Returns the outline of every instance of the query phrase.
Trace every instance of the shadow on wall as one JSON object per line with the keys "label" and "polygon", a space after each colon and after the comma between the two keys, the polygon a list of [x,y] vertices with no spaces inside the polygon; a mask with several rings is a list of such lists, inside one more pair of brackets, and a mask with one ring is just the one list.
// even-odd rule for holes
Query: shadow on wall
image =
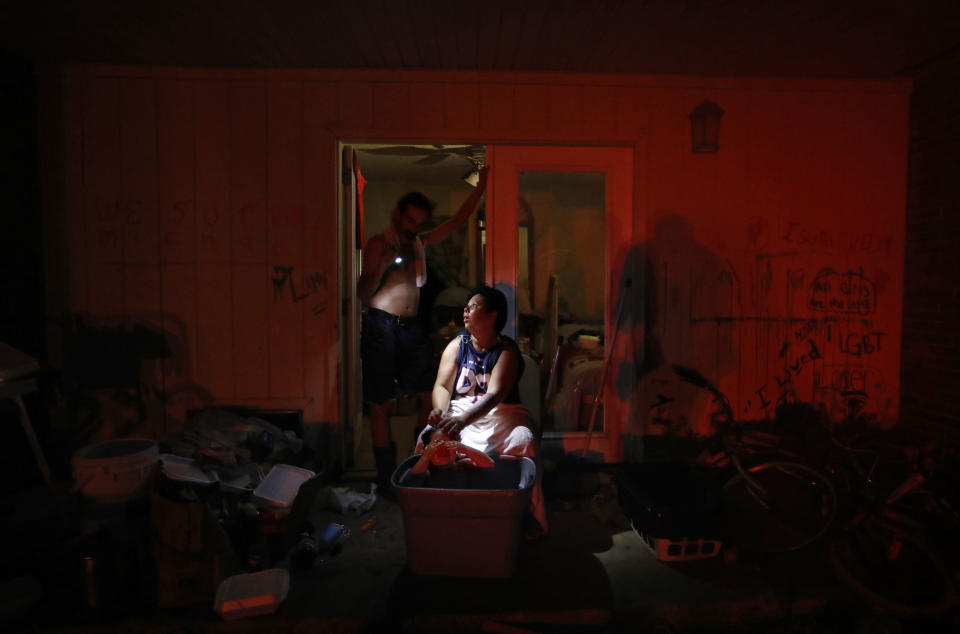
{"label": "shadow on wall", "polygon": [[689,220],[677,214],[667,214],[656,223],[653,237],[647,242],[631,246],[624,259],[623,276],[618,286],[618,302],[623,304],[617,326],[617,353],[624,362],[616,369],[614,379],[618,398],[627,405],[628,414],[625,435],[660,434],[680,435],[710,433],[709,411],[711,396],[688,386],[678,386],[670,366],[676,364],[695,368],[716,383],[720,377],[736,370],[738,356],[733,347],[732,329],[723,323],[734,315],[735,278],[729,267],[718,255],[695,241]]}
{"label": "shadow on wall", "polygon": [[[196,384],[174,384],[161,375],[182,375],[189,361],[182,324],[172,316],[151,315],[131,316],[123,319],[101,318],[83,314],[69,316],[63,327],[64,364],[58,387],[68,409],[69,424],[78,445],[91,440],[144,434],[143,424],[148,423],[150,433],[157,434],[167,425],[163,419],[165,405],[175,398],[184,399],[182,392],[191,392],[191,402],[209,403],[211,396]],[[152,324],[160,320],[180,333],[167,332]],[[152,370],[144,361],[157,361]]]}
{"label": "shadow on wall", "polygon": [[138,389],[140,384],[140,363],[144,358],[171,358],[171,350],[164,333],[150,326],[139,324],[128,326],[106,326],[90,325],[88,319],[77,315],[65,338],[65,371],[82,387],[90,389]]}

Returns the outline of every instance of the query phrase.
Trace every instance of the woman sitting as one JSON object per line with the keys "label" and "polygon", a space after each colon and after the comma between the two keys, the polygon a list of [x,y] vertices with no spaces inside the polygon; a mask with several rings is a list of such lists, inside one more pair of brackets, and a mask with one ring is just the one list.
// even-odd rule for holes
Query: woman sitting
{"label": "woman sitting", "polygon": [[[482,286],[473,290],[463,313],[466,330],[453,339],[443,351],[432,395],[433,408],[428,417],[428,425],[418,439],[416,453],[425,453],[429,436],[436,428],[449,439],[457,440],[461,447],[473,449],[488,458],[498,456],[502,459],[527,457],[536,460],[537,448],[531,416],[519,399],[518,382],[524,364],[516,342],[500,333],[506,322],[507,302],[503,292],[488,286]],[[531,511],[542,533],[547,529],[546,514],[538,470],[531,497]]]}

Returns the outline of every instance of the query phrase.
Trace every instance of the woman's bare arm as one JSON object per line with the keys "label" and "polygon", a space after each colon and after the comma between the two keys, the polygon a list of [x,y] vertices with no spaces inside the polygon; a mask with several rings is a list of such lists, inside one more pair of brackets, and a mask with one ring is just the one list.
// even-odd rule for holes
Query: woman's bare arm
{"label": "woman's bare arm", "polygon": [[428,424],[435,425],[447,410],[453,393],[457,367],[456,361],[460,343],[460,336],[452,339],[445,348],[442,354],[434,387],[432,393],[432,399],[433,409],[428,417]]}

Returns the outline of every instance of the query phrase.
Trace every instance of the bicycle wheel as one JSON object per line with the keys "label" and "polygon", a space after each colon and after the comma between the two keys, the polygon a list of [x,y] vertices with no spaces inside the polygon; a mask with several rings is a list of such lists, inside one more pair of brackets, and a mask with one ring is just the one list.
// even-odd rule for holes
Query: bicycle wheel
{"label": "bicycle wheel", "polygon": [[828,546],[829,559],[837,577],[846,585],[869,603],[875,611],[905,618],[928,618],[943,615],[954,604],[955,590],[948,571],[938,558],[918,539],[910,536],[902,537],[898,554],[894,557],[890,557],[891,531],[882,525],[882,521],[868,519],[844,532]]}
{"label": "bicycle wheel", "polygon": [[827,476],[810,466],[793,461],[772,461],[758,464],[746,469],[747,477],[740,473],[735,474],[724,486],[724,495],[730,539],[744,549],[758,552],[784,553],[800,549],[812,543],[828,531],[837,516],[837,497],[835,489]]}

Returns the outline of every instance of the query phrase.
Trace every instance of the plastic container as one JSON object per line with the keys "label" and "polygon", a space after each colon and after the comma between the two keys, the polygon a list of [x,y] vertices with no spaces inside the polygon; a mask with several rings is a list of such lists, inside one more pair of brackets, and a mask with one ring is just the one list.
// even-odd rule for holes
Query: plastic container
{"label": "plastic container", "polygon": [[215,471],[208,473],[201,470],[199,466],[199,462],[193,459],[166,453],[160,455],[161,465],[161,472],[168,478],[173,481],[209,485],[218,482],[218,477]]}
{"label": "plastic container", "polygon": [[524,514],[529,510],[531,491],[536,472],[535,463],[529,458],[498,460],[490,469],[452,470],[438,470],[427,476],[404,477],[419,457],[411,456],[397,468],[392,477],[403,517],[409,568],[412,573],[422,575],[468,577],[510,577],[516,569],[518,547]]}
{"label": "plastic container", "polygon": [[312,471],[285,464],[277,464],[272,467],[270,471],[253,492],[253,499],[269,506],[287,509],[291,506],[298,493],[300,486],[316,474]]}
{"label": "plastic container", "polygon": [[641,531],[634,527],[635,532],[639,535],[654,554],[660,561],[687,561],[707,559],[718,556],[722,547],[722,542],[714,539],[698,538],[666,538],[654,537]]}
{"label": "plastic container", "polygon": [[73,457],[74,477],[82,494],[96,502],[112,504],[130,501],[146,493],[147,484],[156,468],[159,457],[159,450],[156,442],[150,439],[133,438],[131,439],[117,439],[86,446],[77,451]]}
{"label": "plastic container", "polygon": [[250,616],[274,613],[278,608],[280,603],[286,598],[289,588],[289,571],[278,568],[272,568],[260,572],[235,575],[224,579],[219,585],[214,603],[214,610],[227,620]]}

